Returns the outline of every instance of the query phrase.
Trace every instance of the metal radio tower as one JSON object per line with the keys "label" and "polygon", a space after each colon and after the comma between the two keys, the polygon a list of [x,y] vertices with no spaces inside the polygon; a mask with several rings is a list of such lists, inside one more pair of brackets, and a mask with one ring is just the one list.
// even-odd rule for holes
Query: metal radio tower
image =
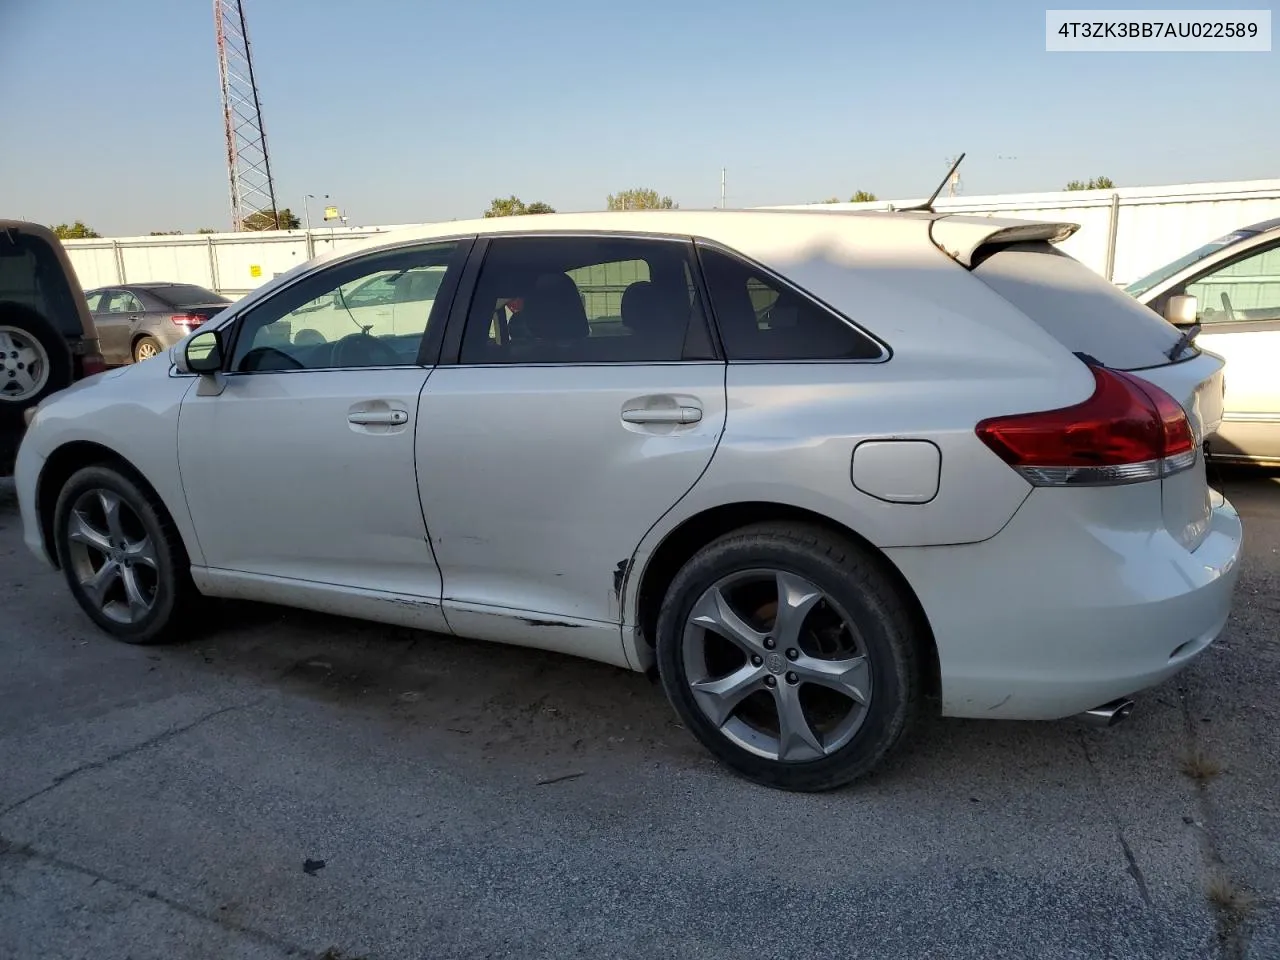
{"label": "metal radio tower", "polygon": [[213,0],[226,141],[232,216],[235,230],[280,228],[274,187],[242,0]]}

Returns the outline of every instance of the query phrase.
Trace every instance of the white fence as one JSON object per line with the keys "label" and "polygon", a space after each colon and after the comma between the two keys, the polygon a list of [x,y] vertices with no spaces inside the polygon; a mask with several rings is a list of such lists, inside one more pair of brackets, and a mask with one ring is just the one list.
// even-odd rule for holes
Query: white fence
{"label": "white fence", "polygon": [[402,227],[398,226],[321,228],[305,230],[109,238],[63,241],[83,289],[133,282],[162,281],[193,283],[232,297],[240,297],[273,277],[319,254],[354,247],[367,238]]}
{"label": "white fence", "polygon": [[[1086,191],[943,198],[935,204],[939,211],[1080,223],[1081,229],[1061,245],[1063,249],[1116,283],[1127,283],[1209,241],[1244,225],[1280,216],[1280,179]],[[168,281],[195,283],[236,298],[276,275],[318,254],[353,247],[364,239],[402,227],[383,226],[244,233],[142,237],[64,241],[84,289],[127,282]],[[918,200],[854,204],[790,205],[794,207],[819,206],[830,209],[882,209],[906,206]]]}

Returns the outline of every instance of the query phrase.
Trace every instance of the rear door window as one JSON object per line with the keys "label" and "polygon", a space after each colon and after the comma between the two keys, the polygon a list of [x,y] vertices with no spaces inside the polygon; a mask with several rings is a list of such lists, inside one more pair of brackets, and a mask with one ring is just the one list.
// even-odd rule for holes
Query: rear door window
{"label": "rear door window", "polygon": [[106,314],[127,315],[133,315],[143,312],[142,306],[138,299],[130,292],[121,290],[114,290],[109,292],[105,298],[102,309]]}
{"label": "rear door window", "polygon": [[706,326],[691,267],[692,245],[685,241],[612,237],[503,237],[490,241],[470,308],[459,360],[464,364],[666,363],[711,357]]}
{"label": "rear door window", "polygon": [[[1167,353],[1180,338],[1179,331],[1152,310],[1078,261],[1044,241],[1006,246],[987,256],[971,272],[1072,352],[1087,355],[1116,370],[1134,370],[1169,364]],[[1193,349],[1182,353],[1183,358],[1196,355]]]}
{"label": "rear door window", "polygon": [[0,300],[14,301],[35,310],[47,319],[64,335],[70,337],[83,337],[82,322],[76,300],[80,291],[74,293],[56,253],[43,239],[15,230],[0,231]]}

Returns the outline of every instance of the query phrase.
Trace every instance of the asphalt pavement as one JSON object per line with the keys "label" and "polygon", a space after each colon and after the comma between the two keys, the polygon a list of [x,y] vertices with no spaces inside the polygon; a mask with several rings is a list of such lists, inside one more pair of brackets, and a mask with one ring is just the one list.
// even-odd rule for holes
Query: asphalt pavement
{"label": "asphalt pavement", "polygon": [[561,656],[422,634],[264,606],[231,606],[182,645],[139,649],[104,639],[74,606],[59,575],[42,569],[24,550],[11,484],[0,491],[0,857],[0,956],[3,960],[247,958],[785,958],[1277,958],[1280,947],[1280,477],[1244,472],[1226,477],[1226,491],[1245,516],[1247,549],[1234,615],[1223,638],[1181,677],[1141,697],[1132,719],[1111,731],[1064,723],[933,721],[875,777],[837,793],[797,796],[750,785],[718,767],[679,725],[657,688],[642,676]]}

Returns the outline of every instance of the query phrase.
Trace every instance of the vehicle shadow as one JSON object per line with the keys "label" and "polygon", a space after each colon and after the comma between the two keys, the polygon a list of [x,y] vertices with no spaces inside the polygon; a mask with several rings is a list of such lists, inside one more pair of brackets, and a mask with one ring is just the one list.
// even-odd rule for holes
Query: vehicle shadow
{"label": "vehicle shadow", "polygon": [[[302,697],[350,714],[351,720],[379,724],[404,747],[466,767],[496,763],[501,773],[534,779],[560,771],[569,777],[607,769],[613,775],[642,767],[696,773],[721,781],[735,780],[685,730],[657,684],[641,674],[561,654],[384,626],[240,601],[220,605],[206,630],[164,653],[188,669],[246,679],[286,697]],[[1134,718],[1115,731],[1093,732],[1076,720],[1034,723],[940,719],[933,704],[899,751],[857,788],[892,794],[926,788],[940,777],[951,777],[962,792],[967,781],[976,792],[996,781],[1012,786],[1031,774],[1038,782],[1048,776],[1065,785],[1084,758],[1080,737],[1117,735],[1140,740],[1142,727],[1179,727],[1176,690],[1170,684],[1145,695]]]}

